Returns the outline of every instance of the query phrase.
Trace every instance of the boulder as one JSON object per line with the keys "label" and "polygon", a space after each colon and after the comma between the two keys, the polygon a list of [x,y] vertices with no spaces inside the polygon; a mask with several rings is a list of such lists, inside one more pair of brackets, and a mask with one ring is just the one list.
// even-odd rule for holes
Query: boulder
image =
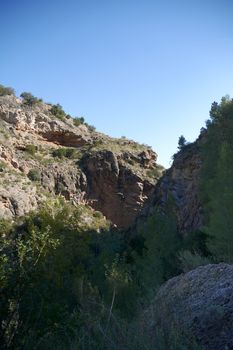
{"label": "boulder", "polygon": [[153,325],[154,329],[159,328],[166,332],[171,333],[174,329],[187,335],[187,337],[194,337],[195,341],[205,350],[228,350],[233,349],[233,265],[223,263],[219,264],[211,264],[199,267],[187,273],[171,279],[162,286],[159,290],[153,305],[154,313],[154,320]]}

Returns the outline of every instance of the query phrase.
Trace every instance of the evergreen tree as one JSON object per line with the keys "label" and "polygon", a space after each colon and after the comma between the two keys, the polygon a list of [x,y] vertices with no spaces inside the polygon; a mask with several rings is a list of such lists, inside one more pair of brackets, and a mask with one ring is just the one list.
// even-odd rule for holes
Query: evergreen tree
{"label": "evergreen tree", "polygon": [[183,149],[187,142],[184,136],[182,134],[179,138],[178,143],[178,148],[179,150]]}

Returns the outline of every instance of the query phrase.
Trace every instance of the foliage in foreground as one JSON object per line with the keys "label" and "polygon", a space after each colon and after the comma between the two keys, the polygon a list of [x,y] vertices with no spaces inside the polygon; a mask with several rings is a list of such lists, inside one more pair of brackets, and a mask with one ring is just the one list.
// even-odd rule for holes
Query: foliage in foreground
{"label": "foliage in foreground", "polygon": [[[130,238],[123,232],[114,232],[104,218],[86,207],[74,208],[62,202],[52,206],[47,206],[38,213],[29,215],[25,220],[13,225],[2,221],[0,226],[1,238],[1,257],[0,261],[1,297],[0,305],[1,325],[1,344],[7,349],[75,349],[80,347],[84,349],[166,349],[161,345],[166,339],[155,333],[152,340],[149,326],[147,331],[142,329],[142,320],[138,318],[141,308],[145,308],[156,288],[165,280],[179,271],[178,262],[174,248],[181,248],[181,242],[177,239],[174,221],[168,223],[156,213],[148,226],[150,233],[148,239],[142,235],[144,242],[140,241],[139,237]],[[164,242],[171,236],[171,246],[165,248]],[[173,340],[171,340],[169,349],[175,349]],[[155,278],[150,279],[152,271]],[[160,238],[159,232],[165,233]]]}
{"label": "foliage in foreground", "polygon": [[1,295],[0,306],[1,327],[0,342],[4,349],[70,349],[131,350],[135,349],[150,350],[176,350],[198,349],[197,344],[187,342],[189,337],[182,335],[180,330],[174,329],[173,333],[168,335],[153,325],[153,315],[144,314],[141,310],[146,310],[160,285],[172,276],[212,261],[233,261],[233,217],[232,213],[233,193],[232,181],[233,171],[232,159],[233,155],[232,135],[233,131],[233,100],[223,99],[220,105],[214,103],[211,110],[211,119],[208,123],[207,138],[202,147],[203,163],[202,186],[202,201],[205,212],[205,227],[184,237],[178,232],[172,199],[162,213],[156,210],[137,232],[120,232],[112,229],[102,216],[85,207],[74,208],[62,203],[46,207],[13,225],[6,221],[0,221],[0,291]]}

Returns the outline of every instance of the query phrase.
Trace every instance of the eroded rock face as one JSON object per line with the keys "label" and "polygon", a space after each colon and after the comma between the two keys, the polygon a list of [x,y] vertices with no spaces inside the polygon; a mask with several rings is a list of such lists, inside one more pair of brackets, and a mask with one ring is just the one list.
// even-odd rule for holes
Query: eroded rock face
{"label": "eroded rock face", "polygon": [[109,151],[101,151],[90,155],[87,155],[83,158],[81,166],[87,178],[87,197],[94,208],[103,212],[104,215],[118,226],[122,228],[127,227],[132,224],[135,218],[152,192],[153,190],[153,184],[146,180],[143,180],[129,169],[123,165],[113,152]]}
{"label": "eroded rock face", "polygon": [[[13,96],[2,96],[0,100],[0,218],[12,218],[23,215],[32,210],[37,209],[42,201],[39,194],[43,194],[45,199],[61,196],[75,205],[86,203],[101,212],[116,225],[121,228],[128,228],[132,223],[152,193],[154,185],[163,170],[156,163],[157,155],[148,147],[126,139],[114,139],[91,129],[84,125],[75,126],[73,120],[69,118],[64,121],[57,118],[50,113],[51,106],[42,102],[31,107],[24,104],[21,100]],[[71,151],[69,156],[64,154],[67,150]]]}
{"label": "eroded rock face", "polygon": [[179,231],[185,234],[186,233],[201,227],[203,223],[203,211],[200,199],[200,174],[202,163],[200,148],[200,143],[203,142],[201,137],[195,143],[188,145],[180,152],[176,155],[173,163],[170,169],[169,168],[161,178],[156,186],[149,209],[147,209],[147,214],[153,211],[154,207],[158,206],[159,208],[163,209],[169,201],[172,201],[177,216]]}
{"label": "eroded rock face", "polygon": [[22,182],[18,181],[12,176],[9,182],[4,184],[4,186],[0,186],[0,218],[8,219],[12,219],[14,217],[18,216],[22,216],[32,211],[37,209],[39,205],[43,200],[42,195],[37,192],[37,188],[31,184],[27,184],[27,185]]}
{"label": "eroded rock face", "polygon": [[19,100],[13,97],[5,96],[7,97],[1,97],[0,104],[0,118],[9,123],[17,130],[32,132],[42,136],[45,139],[51,142],[57,143],[64,146],[73,147],[82,146],[87,143],[91,143],[90,135],[86,127],[83,125],[79,127],[75,127],[68,119],[65,122],[54,117],[49,110],[49,106],[45,104],[41,104],[32,108],[26,106]]}
{"label": "eroded rock face", "polygon": [[45,166],[41,172],[41,183],[42,187],[51,193],[56,195],[60,195],[64,196],[68,200],[72,200],[78,203],[85,197],[85,193],[82,192],[86,190],[86,185],[84,176],[78,167],[71,164],[64,164],[52,163]]}
{"label": "eroded rock face", "polygon": [[171,279],[161,287],[157,295],[153,306],[155,318],[154,323],[154,327],[162,327],[166,332],[170,332],[175,329],[182,329],[190,335],[194,336],[197,343],[201,345],[201,349],[208,350],[220,350],[233,349],[233,265],[230,265],[221,263],[216,265],[208,265],[200,267],[187,273]]}

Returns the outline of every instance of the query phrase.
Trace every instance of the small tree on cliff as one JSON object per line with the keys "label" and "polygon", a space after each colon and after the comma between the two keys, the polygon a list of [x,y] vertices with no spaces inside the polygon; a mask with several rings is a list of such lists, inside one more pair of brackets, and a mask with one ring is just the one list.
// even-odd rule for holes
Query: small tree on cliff
{"label": "small tree on cliff", "polygon": [[24,104],[28,105],[29,106],[34,106],[34,105],[39,103],[42,102],[42,99],[39,99],[31,94],[32,93],[27,92],[23,92],[20,96],[23,100]]}
{"label": "small tree on cliff", "polygon": [[180,150],[184,148],[184,147],[187,143],[187,142],[184,136],[182,134],[179,138],[178,143],[178,149]]}
{"label": "small tree on cliff", "polygon": [[0,96],[13,95],[15,95],[14,89],[10,87],[6,87],[0,84]]}

